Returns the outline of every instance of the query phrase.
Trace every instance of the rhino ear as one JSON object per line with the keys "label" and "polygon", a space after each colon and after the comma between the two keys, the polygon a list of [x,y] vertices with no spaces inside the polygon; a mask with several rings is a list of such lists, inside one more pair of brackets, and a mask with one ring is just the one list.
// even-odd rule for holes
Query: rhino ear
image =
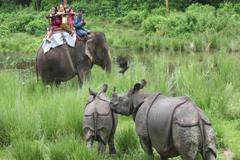
{"label": "rhino ear", "polygon": [[142,88],[140,83],[136,83],[134,86],[133,91],[133,93],[136,93],[137,92]]}
{"label": "rhino ear", "polygon": [[141,88],[144,88],[147,83],[146,80],[142,79],[141,82]]}
{"label": "rhino ear", "polygon": [[117,97],[116,88],[115,86],[114,86],[112,94],[112,97]]}
{"label": "rhino ear", "polygon": [[106,93],[108,89],[108,85],[107,84],[103,84],[102,89],[102,91],[100,91]]}
{"label": "rhino ear", "polygon": [[89,88],[89,94],[95,97],[96,97],[97,93],[93,91]]}
{"label": "rhino ear", "polygon": [[134,85],[133,92],[134,93],[138,92],[140,89],[144,88],[147,82],[145,82],[147,81],[143,79],[143,81],[142,79],[140,83],[137,83]]}

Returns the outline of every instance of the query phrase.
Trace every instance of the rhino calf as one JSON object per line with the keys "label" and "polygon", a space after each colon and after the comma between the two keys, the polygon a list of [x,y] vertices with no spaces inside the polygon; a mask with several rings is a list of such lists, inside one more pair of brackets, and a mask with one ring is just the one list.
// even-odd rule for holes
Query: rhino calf
{"label": "rhino calf", "polygon": [[216,160],[216,153],[215,136],[214,131],[208,119],[200,108],[188,97],[170,97],[164,96],[158,93],[155,94],[139,92],[145,86],[146,82],[144,80],[140,83],[136,83],[134,87],[127,92],[125,95],[119,96],[114,92],[110,104],[111,108],[114,112],[125,115],[133,115],[133,119],[135,122],[136,130],[140,140],[141,145],[145,152],[151,156],[153,155],[153,147],[160,155],[162,160],[167,160],[168,158],[175,157],[180,155],[183,160],[195,160],[197,155],[200,152],[204,160]]}
{"label": "rhino calf", "polygon": [[99,142],[98,143],[98,151],[100,152],[104,152],[106,148],[106,144],[108,144],[109,148],[109,153],[111,154],[115,154],[116,150],[114,144],[114,135],[116,130],[117,124],[117,115],[110,109],[109,102],[110,102],[107,97],[106,94],[107,89],[107,85],[103,85],[103,90],[98,93],[94,92],[89,89],[89,97],[88,102],[85,108],[83,123],[83,127],[84,135],[86,139],[88,148],[92,149],[93,144],[94,140]]}

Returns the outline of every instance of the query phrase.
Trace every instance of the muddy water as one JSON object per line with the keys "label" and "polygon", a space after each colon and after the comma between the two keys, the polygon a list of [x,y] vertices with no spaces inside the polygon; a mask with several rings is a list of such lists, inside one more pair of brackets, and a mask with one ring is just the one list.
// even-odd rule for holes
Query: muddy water
{"label": "muddy water", "polygon": [[[35,68],[35,56],[31,57],[28,57],[27,60],[17,60],[20,59],[25,59],[21,57],[14,58],[16,57],[11,57],[12,53],[11,55],[6,55],[6,53],[2,59],[1,57],[0,66],[0,70],[7,69],[23,69],[21,70],[31,69]],[[122,55],[128,59],[132,59],[134,56],[138,56],[139,60],[142,61],[147,61],[147,60],[144,55],[144,54],[146,54],[141,51],[132,50],[126,49],[114,49],[116,50],[112,50],[111,53],[113,60],[114,61],[115,61],[117,56],[120,55]],[[23,54],[22,54],[23,56],[25,55]],[[7,57],[9,58],[4,58]],[[1,56],[1,52],[0,54]]]}

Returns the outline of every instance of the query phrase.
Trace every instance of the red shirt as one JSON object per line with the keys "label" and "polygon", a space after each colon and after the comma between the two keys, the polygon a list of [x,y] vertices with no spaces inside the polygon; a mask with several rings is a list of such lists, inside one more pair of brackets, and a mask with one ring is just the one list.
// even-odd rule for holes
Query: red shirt
{"label": "red shirt", "polygon": [[53,28],[54,29],[60,28],[60,27],[62,23],[62,17],[59,15],[55,16],[53,16],[51,20],[52,21],[51,25]]}
{"label": "red shirt", "polygon": [[69,13],[68,18],[68,20],[69,24],[73,24],[74,22],[74,13]]}

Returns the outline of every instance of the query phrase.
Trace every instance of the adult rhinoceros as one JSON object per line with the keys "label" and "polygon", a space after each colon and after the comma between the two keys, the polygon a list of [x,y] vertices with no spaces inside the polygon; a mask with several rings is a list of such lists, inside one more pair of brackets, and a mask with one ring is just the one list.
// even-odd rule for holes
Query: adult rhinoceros
{"label": "adult rhinoceros", "polygon": [[160,155],[162,160],[167,160],[168,158],[180,155],[185,160],[195,160],[198,153],[201,153],[204,160],[215,160],[216,154],[215,137],[213,129],[208,119],[200,108],[198,108],[194,102],[187,97],[170,97],[164,96],[159,93],[155,94],[138,92],[145,86],[146,82],[142,80],[142,83],[136,83],[134,87],[126,94],[122,96],[119,96],[114,92],[110,104],[111,109],[117,113],[125,115],[132,115],[135,122],[137,134],[139,136],[142,147],[146,153],[152,156],[153,151],[152,148],[155,148]]}
{"label": "adult rhinoceros", "polygon": [[61,45],[55,48],[51,49],[45,54],[41,46],[38,51],[36,61],[36,66],[37,74],[39,74],[42,80],[46,84],[51,84],[53,83],[58,84],[63,81],[67,81],[71,79],[77,75],[78,77],[80,86],[82,86],[84,79],[89,78],[91,70],[94,63],[98,65],[108,72],[112,71],[111,70],[111,58],[108,45],[104,33],[100,32],[95,32],[90,35],[88,40],[86,41],[77,40],[75,46],[76,47],[71,47],[66,44]]}

